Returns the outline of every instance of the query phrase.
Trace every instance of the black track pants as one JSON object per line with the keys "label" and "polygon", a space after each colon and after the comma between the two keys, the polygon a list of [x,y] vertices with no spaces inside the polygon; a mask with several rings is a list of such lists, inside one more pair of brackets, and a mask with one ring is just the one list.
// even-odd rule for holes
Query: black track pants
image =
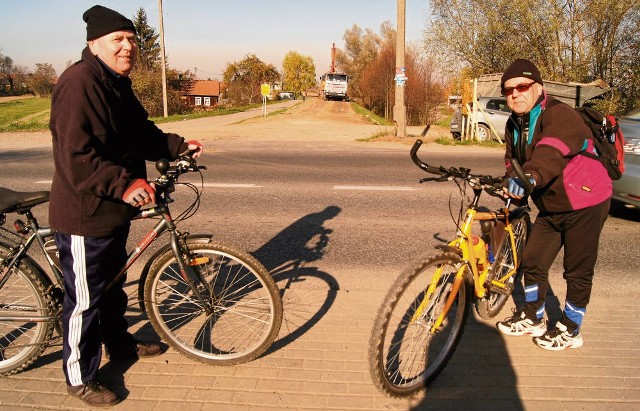
{"label": "black track pants", "polygon": [[567,290],[562,321],[571,332],[580,328],[590,298],[595,265],[597,258],[600,233],[608,215],[610,199],[601,204],[576,211],[561,213],[540,213],[533,225],[523,256],[521,270],[524,274],[525,294],[525,312],[528,318],[542,318],[545,308],[544,304],[549,284],[549,269],[563,246],[564,248],[563,276],[567,283]]}

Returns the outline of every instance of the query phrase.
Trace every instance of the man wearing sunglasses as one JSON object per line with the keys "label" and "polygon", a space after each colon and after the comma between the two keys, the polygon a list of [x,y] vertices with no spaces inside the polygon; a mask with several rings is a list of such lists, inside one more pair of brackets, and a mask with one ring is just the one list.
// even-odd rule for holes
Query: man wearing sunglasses
{"label": "man wearing sunglasses", "polygon": [[[511,317],[497,323],[497,327],[503,334],[515,336],[527,335],[533,337],[534,344],[548,350],[559,350],[582,347],[583,341],[580,330],[590,297],[600,234],[608,213],[612,191],[612,183],[603,165],[596,159],[580,154],[586,152],[595,153],[591,132],[574,109],[547,94],[538,68],[530,60],[518,59],[505,70],[501,79],[501,87],[512,113],[505,130],[506,150],[505,155],[508,180],[507,195],[519,201],[525,194],[524,183],[516,177],[511,164],[513,158],[518,160],[534,188],[531,197],[539,211],[523,253],[520,268],[524,274],[525,306]],[[562,318],[549,331],[544,318],[549,269],[559,252],[564,247],[564,277],[568,285]]]}

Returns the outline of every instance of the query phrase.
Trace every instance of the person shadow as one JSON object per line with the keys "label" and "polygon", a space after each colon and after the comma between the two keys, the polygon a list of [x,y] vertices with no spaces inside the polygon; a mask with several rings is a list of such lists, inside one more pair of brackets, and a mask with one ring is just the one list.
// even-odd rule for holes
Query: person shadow
{"label": "person shadow", "polygon": [[318,269],[313,263],[320,261],[326,254],[330,246],[330,237],[332,230],[325,227],[326,222],[333,219],[341,212],[341,208],[332,204],[320,211],[303,216],[289,225],[252,253],[269,271],[280,288],[283,304],[283,320],[279,337],[264,355],[277,351],[296,340],[314,326],[329,310],[335,301],[339,287],[338,281],[331,275]]}

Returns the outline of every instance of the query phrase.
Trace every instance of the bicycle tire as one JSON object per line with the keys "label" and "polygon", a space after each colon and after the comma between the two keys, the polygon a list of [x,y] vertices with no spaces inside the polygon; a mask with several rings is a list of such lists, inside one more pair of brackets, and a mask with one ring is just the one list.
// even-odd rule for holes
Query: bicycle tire
{"label": "bicycle tire", "polygon": [[248,253],[223,244],[213,242],[205,244],[187,244],[190,251],[200,264],[194,267],[208,284],[212,286],[215,295],[209,295],[209,291],[202,283],[198,283],[198,290],[211,304],[213,311],[208,315],[187,284],[180,276],[178,265],[173,253],[169,251],[159,256],[151,266],[144,288],[145,307],[152,325],[156,331],[170,346],[190,358],[206,363],[218,365],[234,365],[250,361],[263,354],[278,335],[283,316],[282,302],[279,289],[267,269]]}
{"label": "bicycle tire", "polygon": [[[8,376],[19,372],[27,368],[41,356],[50,341],[54,327],[53,313],[54,309],[54,304],[46,290],[45,284],[36,268],[21,260],[12,270],[7,281],[0,289],[0,376]],[[6,256],[6,250],[0,247],[0,260],[4,260]],[[41,317],[44,321],[34,321],[34,317]]]}
{"label": "bicycle tire", "polygon": [[[505,234],[497,249],[494,262],[492,263],[491,272],[487,279],[488,282],[495,279],[499,279],[505,276],[514,266],[514,259],[509,236]],[[490,319],[495,317],[502,309],[508,300],[511,294],[494,291],[488,288],[485,295],[482,299],[476,299],[475,302],[476,311],[482,319]],[[524,213],[511,221],[511,222],[517,254],[521,256],[528,237],[531,224],[529,214]],[[515,273],[506,281],[510,286],[515,282]]]}
{"label": "bicycle tire", "polygon": [[[369,343],[369,368],[374,383],[379,390],[392,397],[409,397],[423,389],[437,377],[451,357],[462,334],[468,311],[468,299],[470,294],[468,287],[470,272],[468,267],[457,254],[445,253],[432,257],[426,257],[416,262],[400,274],[388,292],[376,316]],[[452,288],[452,282],[459,268],[465,266],[464,280],[444,322],[434,333],[429,330],[440,314]],[[443,272],[438,281],[437,286],[419,318],[412,320],[438,267],[443,267]]]}

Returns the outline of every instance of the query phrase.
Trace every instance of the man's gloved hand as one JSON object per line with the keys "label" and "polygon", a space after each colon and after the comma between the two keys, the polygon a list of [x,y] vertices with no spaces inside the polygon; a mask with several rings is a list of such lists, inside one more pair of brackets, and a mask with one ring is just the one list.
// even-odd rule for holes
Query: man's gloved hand
{"label": "man's gloved hand", "polygon": [[188,149],[191,150],[197,150],[193,153],[192,158],[197,158],[201,156],[203,152],[203,146],[199,141],[195,140],[190,140],[186,142],[188,145]]}
{"label": "man's gloved hand", "polygon": [[155,188],[153,183],[149,183],[143,179],[135,179],[125,191],[122,198],[125,202],[135,207],[141,207],[148,204],[155,203]]}
{"label": "man's gloved hand", "polygon": [[[509,178],[508,183],[508,192],[509,196],[516,198],[522,198],[525,194],[525,189],[524,182],[520,179],[516,177],[512,177],[514,178]],[[534,178],[529,178],[530,184],[535,187],[536,182]]]}

